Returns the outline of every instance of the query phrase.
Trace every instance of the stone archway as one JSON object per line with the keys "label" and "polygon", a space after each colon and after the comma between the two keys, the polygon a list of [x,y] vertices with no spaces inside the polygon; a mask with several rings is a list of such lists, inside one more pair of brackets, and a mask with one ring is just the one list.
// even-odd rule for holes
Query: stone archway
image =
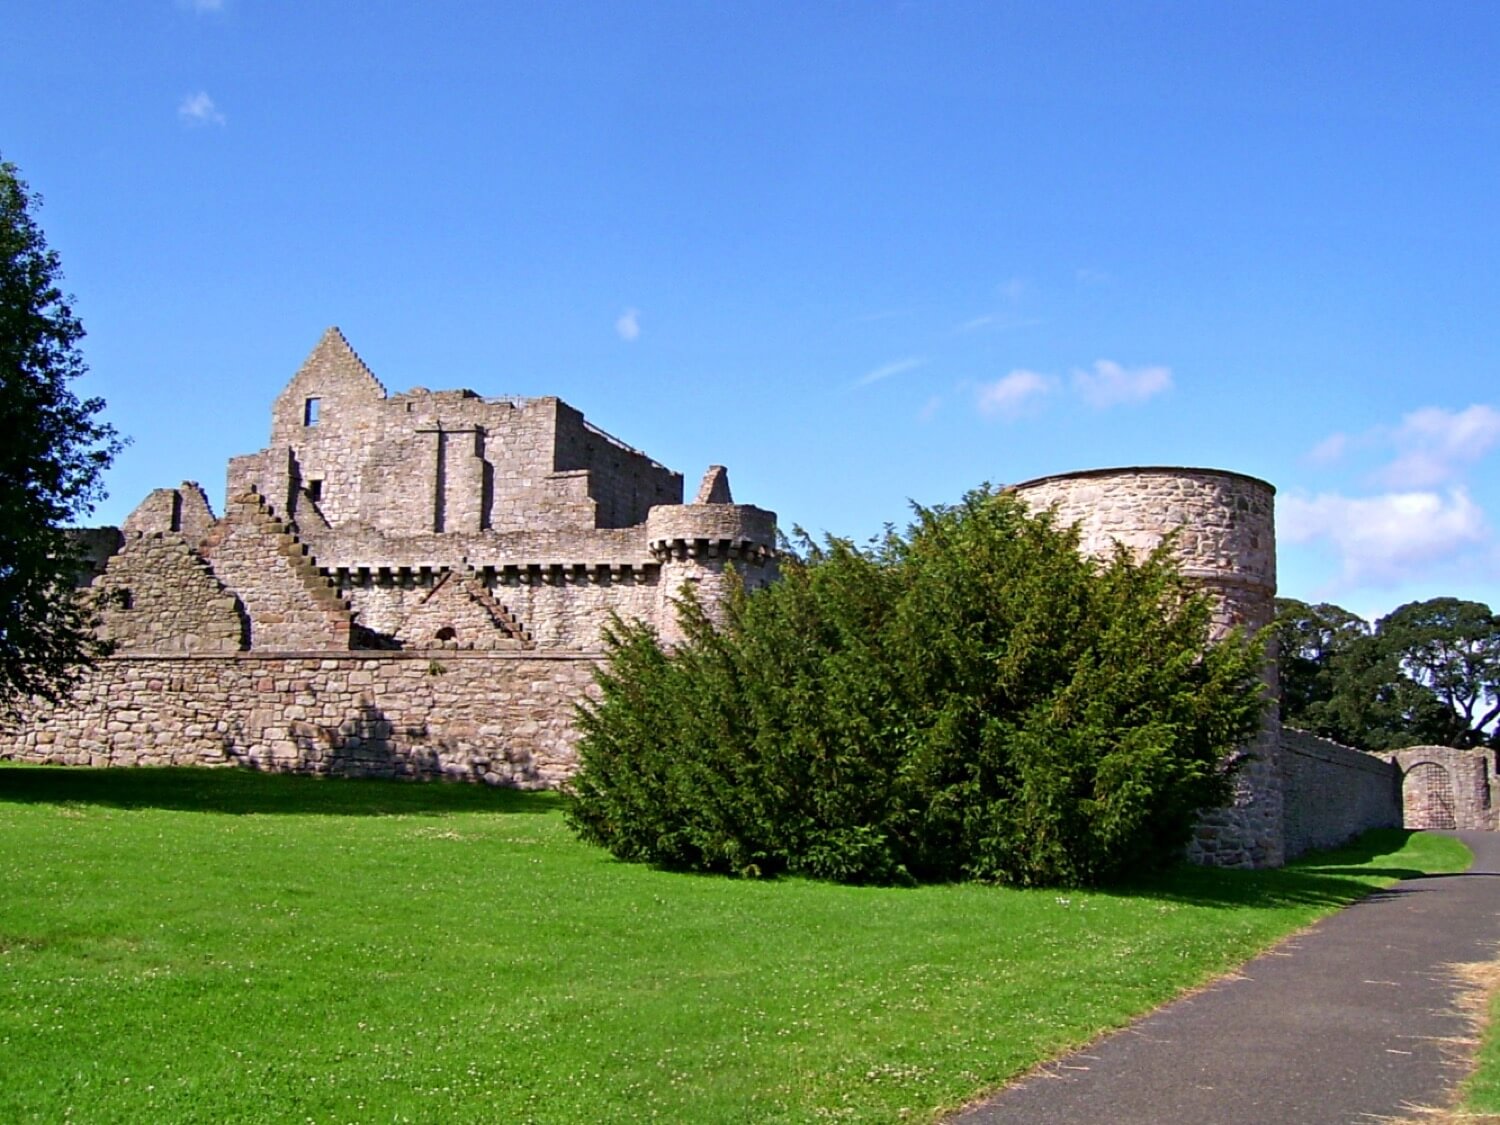
{"label": "stone archway", "polygon": [[1442,765],[1431,760],[1412,764],[1404,774],[1402,785],[1404,827],[1415,829],[1454,829],[1458,827],[1455,792],[1451,773]]}

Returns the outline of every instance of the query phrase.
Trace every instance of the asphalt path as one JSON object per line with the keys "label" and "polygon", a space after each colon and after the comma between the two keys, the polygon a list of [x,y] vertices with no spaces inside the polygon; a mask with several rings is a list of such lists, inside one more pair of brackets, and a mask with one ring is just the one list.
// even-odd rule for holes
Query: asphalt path
{"label": "asphalt path", "polygon": [[1242,971],[1160,1009],[1132,1025],[1054,1063],[949,1120],[955,1125],[1106,1123],[1110,1125],[1281,1125],[1366,1125],[1441,1103],[1465,1071],[1465,1052],[1453,1043],[1469,1031],[1455,1005],[1463,988],[1448,966],[1500,957],[1500,833],[1455,833],[1474,852],[1475,862],[1464,874],[1407,879],[1348,907],[1248,963]]}

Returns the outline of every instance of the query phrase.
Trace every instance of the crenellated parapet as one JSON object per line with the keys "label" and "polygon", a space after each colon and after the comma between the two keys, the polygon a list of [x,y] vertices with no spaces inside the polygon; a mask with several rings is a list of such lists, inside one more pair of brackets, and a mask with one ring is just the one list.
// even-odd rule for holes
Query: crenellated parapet
{"label": "crenellated parapet", "polygon": [[653,506],[646,519],[647,547],[659,562],[689,559],[731,559],[754,565],[762,565],[774,559],[776,536],[776,513],[750,505],[727,503]]}

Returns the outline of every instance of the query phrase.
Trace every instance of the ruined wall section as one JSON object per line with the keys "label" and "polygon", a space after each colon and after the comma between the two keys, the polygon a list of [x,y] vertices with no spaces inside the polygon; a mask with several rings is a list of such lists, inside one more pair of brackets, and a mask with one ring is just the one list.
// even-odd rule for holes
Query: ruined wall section
{"label": "ruined wall section", "polygon": [[[1089,554],[1108,555],[1117,541],[1138,555],[1148,553],[1175,531],[1174,549],[1184,575],[1194,580],[1213,600],[1215,632],[1220,635],[1236,624],[1259,630],[1274,618],[1275,575],[1274,488],[1264,481],[1232,472],[1192,468],[1144,467],[1089,471],[1043,478],[1015,486],[1013,490],[1034,511],[1054,510],[1060,523],[1080,527],[1080,549]],[[1279,718],[1269,710],[1258,738],[1243,750],[1230,807],[1205,811],[1189,854],[1195,861],[1222,866],[1276,866],[1284,862],[1282,781],[1279,763]],[[1275,664],[1267,662],[1267,691],[1275,693]]]}
{"label": "ruined wall section", "polygon": [[556,788],[576,769],[573,704],[591,690],[594,661],[579,656],[427,651],[414,653],[328,654],[318,657],[263,655],[115,657],[102,662],[86,677],[66,708],[36,706],[23,723],[0,727],[0,757],[38,763],[107,766],[164,765],[241,765],[268,770],[337,776],[439,778],[527,788]]}
{"label": "ruined wall section", "polygon": [[233,459],[228,474],[231,495],[255,487],[276,514],[317,540],[349,530],[372,530],[388,537],[530,529],[574,530],[639,525],[651,505],[682,501],[681,477],[587,423],[579,412],[556,398],[483,398],[468,390],[429,391],[421,387],[390,397],[338,331],[330,328],[273,404],[270,446],[266,450]]}
{"label": "ruined wall section", "polygon": [[122,528],[125,535],[144,533],[178,533],[191,545],[195,546],[203,540],[217,521],[204,490],[197,482],[185,481],[177,488],[154,489],[127,517]]}
{"label": "ruined wall section", "polygon": [[91,585],[104,570],[112,557],[123,547],[124,537],[120,529],[111,527],[64,529],[64,534],[71,548],[77,553],[78,565],[73,577],[75,586],[82,588]]}
{"label": "ruined wall section", "polygon": [[681,504],[684,496],[683,477],[587,422],[580,412],[564,403],[559,403],[556,414],[554,470],[559,473],[584,471],[588,495],[596,505],[596,526],[603,528],[622,528],[644,523],[652,506]]}
{"label": "ruined wall section", "polygon": [[1439,746],[1418,746],[1386,754],[1399,772],[1404,813],[1403,826],[1412,829],[1500,830],[1500,803],[1497,798],[1496,752],[1487,748],[1461,749]]}
{"label": "ruined wall section", "polygon": [[1288,860],[1307,851],[1338,846],[1373,828],[1401,828],[1402,812],[1399,771],[1387,760],[1299,730],[1282,728],[1279,760],[1284,798],[1285,855]]}
{"label": "ruined wall section", "polygon": [[331,582],[321,574],[304,544],[273,514],[259,495],[250,491],[231,498],[226,515],[203,542],[201,551],[222,583],[237,594],[250,622],[249,645],[258,650],[307,651],[350,648],[352,622],[349,609]]}
{"label": "ruined wall section", "polygon": [[171,531],[145,532],[127,533],[122,550],[110,559],[102,574],[95,580],[91,593],[100,621],[99,635],[113,645],[116,652],[235,652],[248,646],[248,621],[237,598],[218,579],[182,535]]}

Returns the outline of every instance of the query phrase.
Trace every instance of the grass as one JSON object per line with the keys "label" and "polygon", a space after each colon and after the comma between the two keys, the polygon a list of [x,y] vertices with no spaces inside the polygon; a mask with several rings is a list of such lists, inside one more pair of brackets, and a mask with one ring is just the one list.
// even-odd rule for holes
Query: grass
{"label": "grass", "polygon": [[1459,1111],[1448,1118],[1453,1121],[1500,1120],[1500,961],[1470,967],[1469,982],[1477,992],[1475,999],[1481,1010],[1477,1012],[1476,1029],[1479,1033],[1479,1044],[1474,1060],[1474,1068],[1462,1087]]}
{"label": "grass", "polygon": [[1396,832],[1370,834],[1356,847],[1271,873],[1184,869],[1122,892],[1019,891],[971,885],[886,889],[680,876],[618,863],[570,837],[555,796],[453,786],[317,780],[234,771],[2,768],[0,779],[0,1121],[464,1122],[925,1120],[1222,972],[1311,920],[1401,876],[1464,868],[1469,856],[1455,840]]}

